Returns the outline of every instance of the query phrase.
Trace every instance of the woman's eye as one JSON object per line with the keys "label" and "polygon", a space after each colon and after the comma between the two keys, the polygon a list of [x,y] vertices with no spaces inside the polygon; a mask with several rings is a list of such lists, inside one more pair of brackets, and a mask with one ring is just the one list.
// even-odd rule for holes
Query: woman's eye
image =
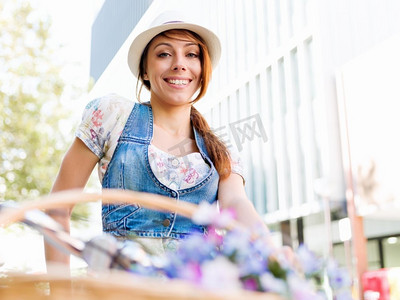
{"label": "woman's eye", "polygon": [[194,53],[190,53],[186,56],[193,58],[197,58],[198,56],[198,54]]}
{"label": "woman's eye", "polygon": [[158,54],[158,57],[166,57],[170,55],[169,53],[165,52]]}

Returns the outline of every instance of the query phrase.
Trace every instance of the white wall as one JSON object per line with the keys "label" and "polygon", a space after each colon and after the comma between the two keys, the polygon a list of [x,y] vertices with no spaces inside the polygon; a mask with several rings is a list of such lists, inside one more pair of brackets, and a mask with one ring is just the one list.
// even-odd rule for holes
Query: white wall
{"label": "white wall", "polygon": [[397,137],[400,126],[399,116],[400,112],[400,33],[379,44],[341,67],[338,72],[339,99],[342,109],[340,114],[347,117],[347,127],[342,129],[347,131],[349,140],[350,158],[346,167],[346,171],[351,171],[354,182],[355,196],[358,213],[365,216],[382,218],[385,214],[388,218],[397,219],[400,212],[400,187],[398,183],[400,164],[400,141]]}
{"label": "white wall", "polygon": [[324,173],[329,177],[329,181],[334,182],[339,188],[341,179],[341,166],[337,164],[341,157],[340,149],[338,152],[337,146],[340,142],[337,106],[336,84],[335,79],[337,70],[345,64],[360,55],[368,51],[379,43],[400,32],[400,2],[395,0],[355,0],[349,1],[345,0],[327,1],[315,1],[315,7],[316,11],[314,21],[316,49],[315,58],[319,67],[317,75],[320,99],[324,104],[321,117],[326,120],[323,124],[325,133],[323,145],[324,161],[331,162],[325,165]]}

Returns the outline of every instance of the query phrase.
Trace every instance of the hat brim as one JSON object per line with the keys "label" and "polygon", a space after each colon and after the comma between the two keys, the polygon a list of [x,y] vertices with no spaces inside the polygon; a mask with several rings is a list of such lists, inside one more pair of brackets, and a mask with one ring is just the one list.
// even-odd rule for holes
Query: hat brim
{"label": "hat brim", "polygon": [[133,41],[129,49],[128,56],[128,64],[131,71],[135,77],[138,77],[139,71],[139,67],[141,56],[145,48],[150,41],[157,35],[165,31],[175,29],[185,29],[194,32],[200,36],[204,41],[207,45],[211,61],[212,67],[215,68],[220,58],[221,52],[221,47],[219,39],[213,32],[206,28],[195,24],[183,22],[178,22],[174,23],[168,23],[153,27],[143,32],[136,37]]}

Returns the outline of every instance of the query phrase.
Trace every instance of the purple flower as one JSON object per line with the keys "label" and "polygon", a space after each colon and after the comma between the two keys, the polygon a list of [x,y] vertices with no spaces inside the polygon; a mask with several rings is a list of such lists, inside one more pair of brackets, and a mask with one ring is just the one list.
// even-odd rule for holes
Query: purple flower
{"label": "purple flower", "polygon": [[[292,260],[285,255],[284,251],[277,251],[263,238],[254,239],[254,233],[246,230],[233,230],[222,233],[210,226],[208,235],[194,234],[182,241],[176,253],[167,253],[164,258],[162,266],[153,270],[137,267],[132,267],[132,271],[145,275],[152,275],[151,273],[161,272],[169,278],[179,278],[198,284],[202,287],[214,290],[236,290],[241,289],[273,292],[297,300],[321,300],[326,298],[318,289],[322,279],[321,274],[327,271],[336,300],[344,300],[351,299],[350,290],[351,282],[349,274],[345,269],[341,268],[333,261],[328,261],[328,266],[304,245],[300,246],[297,252],[297,262],[301,267],[303,273],[299,274],[299,265],[294,266]],[[214,208],[206,204],[200,216],[204,220],[213,219],[211,223],[216,226]]]}
{"label": "purple flower", "polygon": [[240,290],[241,286],[239,279],[239,271],[236,265],[229,261],[226,257],[222,256],[218,256],[213,260],[206,261],[202,266],[202,275],[203,273],[202,282],[202,286],[209,289],[226,291],[233,290]]}
{"label": "purple flower", "polygon": [[250,237],[250,233],[246,231],[242,230],[236,230],[228,232],[224,237],[224,241],[223,243],[222,250],[223,254],[229,256],[235,255],[236,256],[246,255],[246,253],[248,253]]}
{"label": "purple flower", "polygon": [[353,299],[350,289],[346,289],[348,290],[343,290],[336,293],[335,292],[334,299],[337,300],[353,300]]}
{"label": "purple flower", "polygon": [[245,257],[241,257],[235,261],[240,266],[240,272],[241,276],[252,275],[260,274],[264,272],[266,270],[267,266],[267,260],[261,257],[254,253],[249,252]]}
{"label": "purple flower", "polygon": [[212,259],[215,255],[217,245],[211,240],[207,240],[207,239],[204,235],[194,234],[182,242],[179,248],[177,253],[171,253],[171,256],[175,256],[178,255],[182,261],[186,262],[189,261],[196,261],[201,262],[208,259]]}
{"label": "purple flower", "polygon": [[188,280],[191,282],[200,283],[202,279],[202,275],[201,266],[202,265],[197,262],[188,262],[185,266],[180,269],[180,273],[179,277],[183,279]]}
{"label": "purple flower", "polygon": [[292,275],[288,277],[288,282],[290,291],[291,299],[298,300],[326,300],[326,297],[316,292],[315,288],[310,284],[310,282],[303,280],[297,276]]}
{"label": "purple flower", "polygon": [[261,286],[262,287],[264,291],[277,293],[280,294],[284,294],[287,290],[287,286],[285,282],[282,279],[276,278],[270,273],[269,272],[265,272],[260,276],[260,280]]}
{"label": "purple flower", "polygon": [[249,290],[255,291],[259,290],[259,285],[258,281],[256,277],[248,277],[244,279],[242,279],[242,281],[244,289]]}
{"label": "purple flower", "polygon": [[349,273],[345,268],[341,267],[338,266],[337,262],[333,260],[329,260],[328,263],[327,267],[327,271],[329,279],[330,286],[331,286],[333,290],[337,290],[345,288],[349,288],[351,285],[351,278]]}
{"label": "purple flower", "polygon": [[266,258],[270,256],[273,252],[273,249],[267,245],[265,239],[260,238],[258,239],[257,239],[252,242],[252,246],[255,252],[259,254],[262,257]]}
{"label": "purple flower", "polygon": [[224,209],[223,211],[222,209],[218,217],[215,219],[213,223],[216,227],[221,228],[227,228],[232,221],[236,219],[236,214],[234,210],[232,209]]}
{"label": "purple flower", "polygon": [[217,219],[219,214],[218,209],[216,205],[212,205],[206,201],[202,201],[198,206],[198,208],[195,213],[192,217],[192,221],[197,224],[202,225],[207,225],[214,224],[215,220]]}
{"label": "purple flower", "polygon": [[218,229],[214,228],[213,226],[209,226],[208,229],[208,233],[205,238],[207,243],[209,243],[214,245],[217,247],[221,246],[224,240],[224,236],[219,232],[218,233]]}
{"label": "purple flower", "polygon": [[322,259],[319,258],[304,245],[300,245],[296,252],[297,254],[297,258],[305,275],[308,276],[321,272],[323,268],[323,263]]}

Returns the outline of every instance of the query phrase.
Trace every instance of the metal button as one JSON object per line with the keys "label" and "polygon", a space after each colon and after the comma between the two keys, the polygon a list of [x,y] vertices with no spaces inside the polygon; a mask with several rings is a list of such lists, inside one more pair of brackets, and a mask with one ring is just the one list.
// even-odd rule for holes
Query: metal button
{"label": "metal button", "polygon": [[164,227],[168,227],[170,224],[170,220],[169,219],[165,219],[162,223]]}

